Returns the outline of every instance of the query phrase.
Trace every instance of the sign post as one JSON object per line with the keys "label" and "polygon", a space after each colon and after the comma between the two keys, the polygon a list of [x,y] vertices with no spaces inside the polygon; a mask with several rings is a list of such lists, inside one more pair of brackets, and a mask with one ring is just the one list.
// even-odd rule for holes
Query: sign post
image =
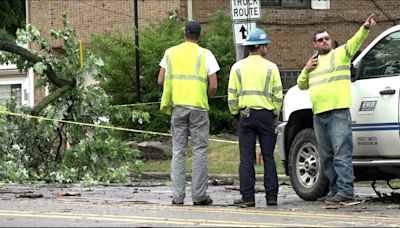
{"label": "sign post", "polygon": [[245,49],[243,45],[244,40],[245,41],[250,30],[256,28],[256,20],[261,18],[261,7],[260,0],[231,0],[231,14],[233,25],[234,40],[236,47],[236,60],[244,59],[245,55]]}

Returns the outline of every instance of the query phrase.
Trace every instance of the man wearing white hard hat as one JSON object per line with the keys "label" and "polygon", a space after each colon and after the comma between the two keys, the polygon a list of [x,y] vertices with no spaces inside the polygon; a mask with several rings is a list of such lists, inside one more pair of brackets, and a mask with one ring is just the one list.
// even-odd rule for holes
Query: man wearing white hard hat
{"label": "man wearing white hard hat", "polygon": [[267,205],[277,205],[278,183],[277,173],[274,158],[274,150],[276,142],[276,136],[274,123],[278,116],[282,105],[282,83],[277,65],[270,61],[264,58],[267,51],[267,47],[271,42],[266,32],[258,27],[249,32],[248,36],[244,44],[248,49],[249,53],[248,57],[237,62],[231,68],[228,87],[228,104],[230,112],[234,115],[238,117],[239,124],[238,131],[240,154],[240,163],[239,170],[241,199],[234,200],[234,204],[240,206],[255,207],[255,175],[254,164],[256,160],[256,140],[259,139],[260,147],[263,159],[264,169],[264,183]]}

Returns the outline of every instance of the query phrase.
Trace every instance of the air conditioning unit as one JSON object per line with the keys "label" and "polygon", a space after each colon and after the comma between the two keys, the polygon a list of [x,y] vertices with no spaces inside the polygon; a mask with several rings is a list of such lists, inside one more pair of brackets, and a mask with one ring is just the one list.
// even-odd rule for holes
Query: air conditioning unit
{"label": "air conditioning unit", "polygon": [[314,9],[330,9],[330,0],[311,0],[311,8]]}

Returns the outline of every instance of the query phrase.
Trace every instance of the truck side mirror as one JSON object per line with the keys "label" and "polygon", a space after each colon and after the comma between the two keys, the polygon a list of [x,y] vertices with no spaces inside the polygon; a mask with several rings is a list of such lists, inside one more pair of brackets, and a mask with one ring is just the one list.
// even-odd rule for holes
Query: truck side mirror
{"label": "truck side mirror", "polygon": [[361,50],[358,50],[354,55],[352,59],[351,60],[351,64],[350,68],[351,74],[351,82],[353,82],[357,80],[358,68],[354,66],[353,61],[361,54]]}
{"label": "truck side mirror", "polygon": [[357,69],[352,62],[350,67],[351,77],[351,82],[353,82],[357,80],[356,73],[357,75]]}

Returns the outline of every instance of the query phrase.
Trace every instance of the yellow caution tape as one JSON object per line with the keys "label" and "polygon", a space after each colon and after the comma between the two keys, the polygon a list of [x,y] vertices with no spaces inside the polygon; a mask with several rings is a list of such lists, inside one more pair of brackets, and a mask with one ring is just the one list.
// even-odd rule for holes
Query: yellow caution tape
{"label": "yellow caution tape", "polygon": [[[115,107],[126,107],[141,106],[145,105],[160,104],[160,101],[156,102],[150,102],[144,103],[130,104],[116,105],[112,105]],[[226,95],[223,95],[219,96],[215,96],[211,97],[211,99],[220,98],[225,98],[228,96]]]}
{"label": "yellow caution tape", "polygon": [[160,102],[148,102],[146,103],[129,104],[119,105],[114,105],[114,107],[125,107],[140,106],[147,105],[156,104],[160,104]]}
{"label": "yellow caution tape", "polygon": [[[8,111],[0,110],[0,113],[13,116],[25,117],[28,118],[42,120],[51,121],[55,121],[61,123],[73,124],[78,125],[90,127],[94,127],[108,129],[123,131],[138,133],[142,133],[154,135],[158,135],[171,137],[172,135],[167,133],[148,131],[119,127],[111,126],[96,124],[86,123],[73,121],[63,120],[54,119],[40,116],[35,116],[27,114],[10,112]],[[214,139],[210,138],[209,140],[219,142],[233,143],[237,144],[239,142],[235,141],[226,140],[218,139]]]}

